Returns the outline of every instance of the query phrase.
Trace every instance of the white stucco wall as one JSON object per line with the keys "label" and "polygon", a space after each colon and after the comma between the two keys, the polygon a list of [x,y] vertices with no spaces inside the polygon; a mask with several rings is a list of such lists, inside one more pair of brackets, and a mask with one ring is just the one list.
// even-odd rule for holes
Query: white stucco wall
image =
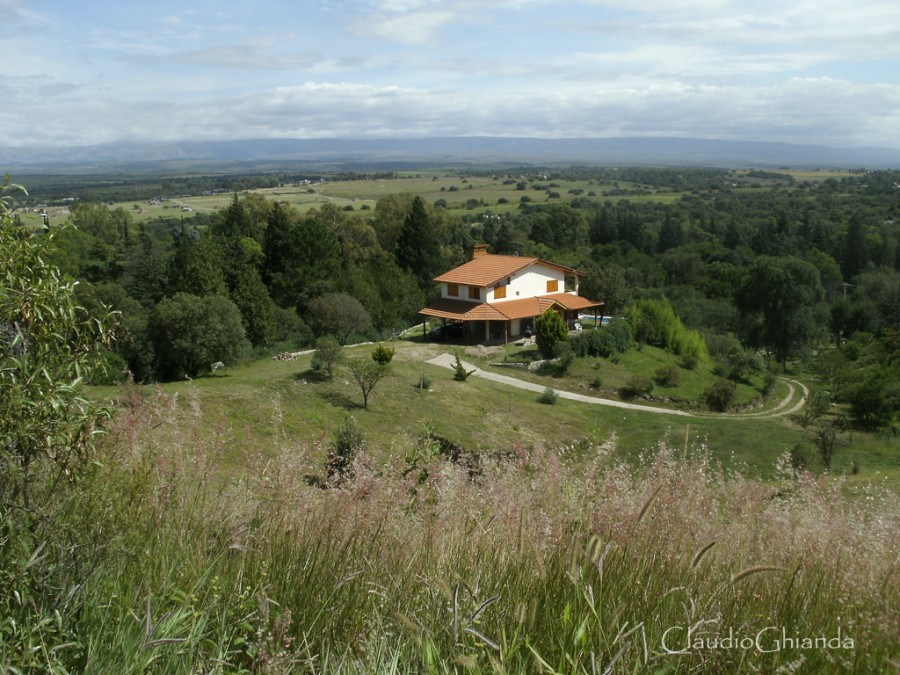
{"label": "white stucco wall", "polygon": [[[562,292],[565,288],[565,273],[561,270],[538,264],[535,264],[516,274],[512,275],[505,300],[512,300],[538,296],[547,294],[547,279],[556,279],[558,283],[558,291]],[[493,299],[493,289],[491,289],[489,302]],[[504,300],[497,300],[498,303]]]}
{"label": "white stucco wall", "polygon": [[535,264],[510,276],[510,282],[506,290],[506,298],[495,300],[493,288],[482,289],[480,301],[469,297],[469,286],[462,284],[458,284],[458,294],[454,296],[448,294],[449,283],[441,283],[441,297],[476,302],[499,302],[543,295],[547,294],[547,279],[556,279],[558,283],[558,292],[565,291],[565,276],[564,271],[539,264]]}

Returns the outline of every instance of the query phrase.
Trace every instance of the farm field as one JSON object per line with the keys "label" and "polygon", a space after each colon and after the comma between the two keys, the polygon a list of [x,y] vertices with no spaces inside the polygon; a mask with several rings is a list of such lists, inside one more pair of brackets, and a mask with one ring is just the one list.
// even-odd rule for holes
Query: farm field
{"label": "farm field", "polygon": [[[445,199],[448,211],[454,215],[488,211],[500,213],[517,209],[523,196],[533,203],[566,203],[580,195],[616,200],[672,202],[680,198],[682,193],[655,189],[652,194],[602,196],[611,191],[630,191],[638,187],[624,180],[615,184],[604,184],[583,180],[534,180],[523,190],[516,189],[516,182],[527,180],[524,176],[466,176],[452,171],[398,174],[395,178],[360,179],[335,181],[326,179],[323,183],[285,185],[281,187],[249,190],[245,192],[260,194],[271,200],[288,202],[302,213],[330,203],[349,211],[374,210],[378,199],[391,194],[408,193],[419,195],[430,204]],[[154,200],[111,202],[109,208],[123,208],[137,223],[163,217],[191,217],[194,213],[212,215],[230,203],[233,194],[226,191],[208,195],[166,196],[166,200]],[[68,219],[68,207],[52,205],[46,208],[52,226],[61,224]],[[34,228],[41,226],[40,215],[28,212],[20,214],[26,224]]]}

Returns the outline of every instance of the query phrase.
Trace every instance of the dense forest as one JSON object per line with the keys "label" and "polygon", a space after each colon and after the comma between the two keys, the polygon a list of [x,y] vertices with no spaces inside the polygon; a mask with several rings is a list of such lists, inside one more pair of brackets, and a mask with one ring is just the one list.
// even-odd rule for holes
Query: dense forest
{"label": "dense forest", "polygon": [[[509,173],[504,179],[523,192],[517,209],[493,212],[485,204],[456,216],[441,199],[432,204],[406,192],[383,197],[371,211],[351,213],[329,203],[306,214],[245,189],[319,177],[295,175],[113,181],[80,188],[67,227],[56,233],[55,265],[78,281],[81,302],[99,312],[105,306],[122,313],[114,352],[109,353],[108,379],[165,380],[201,375],[215,362],[234,363],[251,354],[262,355],[306,346],[325,333],[381,339],[416,321],[417,311],[438,292],[431,278],[463,260],[467,246],[486,241],[494,253],[539,256],[583,270],[582,294],[604,302],[606,314],[622,314],[641,300],[664,300],[687,327],[704,335],[710,354],[733,366],[749,353],[768,356],[771,367],[784,368],[792,358],[808,361],[813,354],[832,396],[853,404],[859,420],[871,426],[889,424],[897,408],[898,319],[900,308],[900,172],[863,171],[815,182],[797,181],[787,173],[756,171],[737,173],[719,169],[575,168]],[[111,206],[114,199],[148,197],[161,191],[230,190],[233,201],[214,216],[191,214],[136,223],[128,210]],[[527,195],[539,190],[557,198],[564,182],[578,180],[614,185],[605,191],[568,190],[567,198],[536,204]],[[78,186],[40,181],[31,201],[58,199]],[[646,330],[637,340],[654,342]],[[675,199],[655,199],[663,191]]]}

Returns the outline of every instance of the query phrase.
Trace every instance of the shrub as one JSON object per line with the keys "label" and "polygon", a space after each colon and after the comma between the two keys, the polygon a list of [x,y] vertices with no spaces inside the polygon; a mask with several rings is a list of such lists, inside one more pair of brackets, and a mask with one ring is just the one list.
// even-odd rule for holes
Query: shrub
{"label": "shrub", "polygon": [[551,405],[555,404],[558,398],[558,393],[552,389],[548,387],[544,391],[541,395],[537,400],[543,404]]}
{"label": "shrub", "polygon": [[380,344],[371,351],[371,356],[374,361],[380,365],[386,365],[390,363],[395,353],[393,348],[383,346]]}
{"label": "shrub", "polygon": [[680,382],[680,370],[673,364],[666,364],[656,369],[654,374],[654,378],[659,385],[664,386],[677,386]]}
{"label": "shrub", "polygon": [[777,383],[777,376],[773,372],[767,371],[764,376],[764,378],[762,390],[763,396],[767,397],[771,395]]}
{"label": "shrub", "polygon": [[634,342],[633,331],[631,325],[627,320],[620,318],[614,318],[605,329],[605,331],[610,341],[613,352],[623,354],[633,348]]}
{"label": "shrub", "polygon": [[714,411],[723,412],[729,409],[734,403],[736,399],[737,393],[736,385],[732,382],[721,377],[703,392],[705,400],[709,408]]}
{"label": "shrub", "polygon": [[417,387],[422,390],[429,390],[431,385],[431,379],[423,373],[420,376]]}
{"label": "shrub", "polygon": [[567,373],[573,364],[576,357],[571,345],[567,341],[558,343],[554,349],[554,355],[556,371],[557,376],[561,377]]}
{"label": "shrub", "polygon": [[805,471],[810,470],[814,462],[814,454],[806,444],[800,443],[796,443],[790,451],[789,455],[791,466],[795,471]]}
{"label": "shrub", "polygon": [[366,438],[364,432],[359,428],[355,417],[347,414],[333,437],[325,467],[327,482],[333,486],[353,477],[353,461],[359,452],[364,451],[366,444]]}
{"label": "shrub", "polygon": [[631,375],[628,379],[623,387],[620,388],[620,395],[624,398],[632,398],[649,395],[653,389],[653,382],[648,378],[637,375]]}
{"label": "shrub", "polygon": [[681,361],[682,367],[688,370],[695,370],[699,362],[699,358],[693,353],[689,353],[682,356]]}
{"label": "shrub", "polygon": [[627,316],[632,328],[634,336],[638,341],[662,348],[682,356],[694,365],[707,355],[706,343],[698,332],[686,328],[675,314],[667,299],[644,299],[631,307]]}
{"label": "shrub", "polygon": [[329,381],[333,381],[333,375],[334,369],[341,359],[343,355],[342,348],[336,339],[332,337],[325,336],[319,338],[316,342],[316,349],[311,358],[311,366],[314,371],[323,371],[327,374]]}

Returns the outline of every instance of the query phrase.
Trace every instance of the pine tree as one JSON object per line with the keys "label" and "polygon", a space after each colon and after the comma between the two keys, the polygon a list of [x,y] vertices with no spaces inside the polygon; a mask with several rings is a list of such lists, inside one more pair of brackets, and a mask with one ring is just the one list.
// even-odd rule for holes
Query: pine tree
{"label": "pine tree", "polygon": [[433,279],[441,265],[440,256],[440,243],[434,228],[431,222],[425,202],[418,196],[413,199],[411,209],[404,222],[397,245],[396,254],[399,265],[413,273],[418,279],[420,287],[424,289],[431,287]]}

